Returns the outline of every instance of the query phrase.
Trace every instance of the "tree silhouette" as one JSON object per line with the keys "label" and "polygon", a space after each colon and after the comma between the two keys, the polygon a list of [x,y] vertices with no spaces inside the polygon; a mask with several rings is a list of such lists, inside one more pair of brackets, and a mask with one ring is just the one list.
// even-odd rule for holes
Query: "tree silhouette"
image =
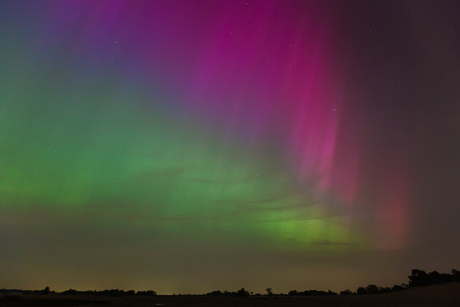
{"label": "tree silhouette", "polygon": [[42,290],[42,294],[44,295],[48,295],[50,292],[50,288],[51,287],[47,286],[43,289],[45,290]]}
{"label": "tree silhouette", "polygon": [[460,282],[460,271],[453,269],[452,270],[452,281],[459,282]]}
{"label": "tree silhouette", "polygon": [[266,291],[268,296],[272,296],[273,295],[272,288],[267,288]]}
{"label": "tree silhouette", "polygon": [[412,273],[411,276],[407,277],[409,278],[409,286],[414,287],[421,286],[425,286],[429,284],[428,281],[429,280],[428,275],[425,271],[416,269],[413,269],[411,273]]}
{"label": "tree silhouette", "polygon": [[378,293],[379,292],[379,288],[376,285],[372,284],[370,285],[368,285],[366,289],[367,293],[372,294]]}
{"label": "tree silhouette", "polygon": [[242,289],[238,290],[237,295],[239,297],[247,297],[249,296],[249,292],[244,289],[243,287]]}

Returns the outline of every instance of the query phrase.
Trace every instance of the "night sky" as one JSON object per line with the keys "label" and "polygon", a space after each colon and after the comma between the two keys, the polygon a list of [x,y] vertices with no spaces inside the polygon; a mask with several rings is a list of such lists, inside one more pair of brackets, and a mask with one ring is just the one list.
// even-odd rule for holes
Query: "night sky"
{"label": "night sky", "polygon": [[449,273],[460,265],[460,1],[372,1],[172,0],[168,1],[88,0],[1,0],[0,5],[0,288],[65,290],[114,289],[154,290],[163,294],[245,290],[262,293],[270,286],[275,293],[310,289],[339,291],[374,284],[385,287],[407,282],[412,268]]}

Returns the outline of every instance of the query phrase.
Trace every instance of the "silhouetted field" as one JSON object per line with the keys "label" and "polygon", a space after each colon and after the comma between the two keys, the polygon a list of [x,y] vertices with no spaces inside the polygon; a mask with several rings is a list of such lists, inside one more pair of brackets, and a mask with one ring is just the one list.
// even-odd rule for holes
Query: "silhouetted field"
{"label": "silhouetted field", "polygon": [[51,293],[47,295],[33,294],[19,294],[9,293],[0,295],[0,306],[101,306],[129,306],[133,307],[140,306],[194,306],[198,307],[203,306],[252,306],[256,307],[261,306],[322,306],[326,307],[333,306],[349,307],[356,306],[432,306],[460,306],[460,283],[450,283],[440,285],[412,288],[397,292],[362,295],[343,295],[304,297],[300,296],[292,297],[282,297],[278,296],[272,297],[249,297],[245,298],[222,296],[217,297],[202,295],[148,296],[104,297],[93,295],[64,295],[60,293]]}

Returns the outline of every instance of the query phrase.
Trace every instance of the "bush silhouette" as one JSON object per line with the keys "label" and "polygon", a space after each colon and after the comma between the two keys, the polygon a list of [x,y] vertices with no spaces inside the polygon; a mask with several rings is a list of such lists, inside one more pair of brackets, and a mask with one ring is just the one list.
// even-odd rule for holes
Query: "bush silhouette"
{"label": "bush silhouette", "polygon": [[249,292],[247,291],[243,288],[241,289],[237,292],[237,296],[240,297],[247,297],[249,296]]}
{"label": "bush silhouette", "polygon": [[372,294],[378,293],[379,292],[379,288],[376,285],[372,284],[370,285],[368,285],[366,289],[367,293]]}

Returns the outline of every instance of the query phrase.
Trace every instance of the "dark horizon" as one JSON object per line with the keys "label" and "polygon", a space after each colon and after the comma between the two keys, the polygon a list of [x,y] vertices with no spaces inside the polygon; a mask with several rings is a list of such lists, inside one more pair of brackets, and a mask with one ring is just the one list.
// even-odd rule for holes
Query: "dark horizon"
{"label": "dark horizon", "polygon": [[205,293],[188,293],[160,294],[153,290],[136,290],[132,289],[128,290],[120,289],[88,290],[78,290],[70,288],[67,290],[59,292],[51,289],[47,286],[41,290],[7,289],[0,289],[0,294],[5,294],[13,292],[40,294],[46,295],[51,294],[80,295],[124,296],[130,296],[134,295],[141,296],[164,296],[187,295],[227,296],[241,297],[256,296],[315,296],[338,295],[360,295],[386,293],[400,291],[412,288],[429,286],[455,282],[460,282],[460,271],[455,269],[451,269],[451,274],[434,271],[428,273],[423,270],[417,269],[413,269],[408,277],[408,283],[394,284],[393,287],[381,287],[374,284],[359,287],[355,292],[347,288],[338,293],[327,289],[327,291],[314,289],[301,291],[291,290],[287,293],[274,293],[272,288],[266,288],[266,293],[255,293],[244,288],[244,287],[237,291],[215,290]]}

